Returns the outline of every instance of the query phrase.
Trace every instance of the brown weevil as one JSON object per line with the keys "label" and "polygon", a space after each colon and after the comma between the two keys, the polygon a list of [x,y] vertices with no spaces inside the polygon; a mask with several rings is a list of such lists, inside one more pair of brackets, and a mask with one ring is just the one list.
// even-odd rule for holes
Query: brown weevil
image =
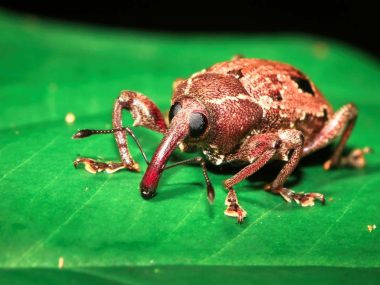
{"label": "brown weevil", "polygon": [[[147,97],[137,92],[123,90],[113,106],[113,130],[80,130],[72,138],[83,138],[95,134],[114,133],[122,162],[101,162],[88,158],[77,158],[74,162],[74,166],[83,163],[87,171],[94,173],[102,171],[112,173],[122,169],[138,171],[140,166],[134,161],[129,152],[126,138],[129,134],[137,144],[148,166],[140,185],[141,196],[146,199],[154,198],[160,177],[165,169],[188,163],[198,163],[202,168],[207,186],[208,199],[213,202],[214,190],[208,177],[204,158],[200,156],[166,166],[169,157],[178,145],[182,151],[189,151],[198,147],[212,164],[241,163],[246,165],[232,177],[224,181],[224,187],[228,190],[225,215],[237,217],[239,224],[248,213],[239,205],[233,186],[257,171],[271,160],[280,160],[285,162],[277,177],[264,189],[280,195],[288,202],[294,201],[303,206],[313,206],[315,199],[325,202],[324,196],[319,193],[297,193],[284,187],[285,181],[298,164],[301,158],[326,146],[339,137],[341,137],[331,158],[324,163],[325,170],[342,165],[361,168],[366,164],[364,156],[370,149],[355,149],[350,155],[343,157],[342,152],[354,126],[358,112],[356,106],[351,103],[345,105],[335,112],[314,84],[299,70],[287,64],[261,59],[250,59],[236,56],[232,60],[216,64],[193,75],[187,79],[177,79],[174,84],[168,124],[155,104]],[[147,159],[137,139],[130,128],[122,126],[122,109],[130,110],[134,119],[134,126],[143,126],[164,135],[151,161]]]}

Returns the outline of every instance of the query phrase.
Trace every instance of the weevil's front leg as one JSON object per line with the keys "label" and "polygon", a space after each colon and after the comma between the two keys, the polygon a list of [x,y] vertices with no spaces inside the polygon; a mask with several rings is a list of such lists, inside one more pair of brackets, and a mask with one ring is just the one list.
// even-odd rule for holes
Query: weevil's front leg
{"label": "weevil's front leg", "polygon": [[328,169],[340,166],[345,166],[357,168],[363,168],[365,165],[365,155],[371,150],[367,147],[363,149],[355,149],[347,156],[342,156],[343,150],[355,124],[358,113],[356,106],[351,103],[344,106],[334,113],[333,117],[327,122],[315,139],[305,146],[303,155],[306,155],[319,149],[331,143],[335,139],[340,136],[342,136],[336,148],[332,157],[324,163],[324,169],[328,170]]}
{"label": "weevil's front leg", "polygon": [[105,162],[97,161],[93,159],[89,158],[77,158],[73,163],[76,169],[78,165],[83,164],[85,168],[86,171],[93,174],[104,171],[107,173],[113,173],[119,170],[124,169],[126,168],[123,163],[119,162],[111,162],[113,161]]}
{"label": "weevil's front leg", "polygon": [[[139,165],[133,159],[128,149],[127,134],[129,134],[137,143],[141,151],[143,150],[134,136],[132,131],[128,128],[123,128],[122,123],[122,110],[125,109],[130,111],[134,120],[134,126],[143,126],[149,129],[162,133],[166,131],[167,127],[160,111],[156,105],[147,97],[139,93],[131,91],[122,91],[114,105],[113,116],[113,131],[93,131],[93,134],[100,134],[113,132],[116,140],[121,159],[121,162],[102,162],[89,158],[78,158],[74,161],[74,165],[77,166],[82,163],[85,165],[85,169],[91,173],[95,173],[103,171],[110,173],[112,173],[121,169],[126,169],[134,171],[139,171]],[[89,135],[86,135],[89,130],[80,130],[73,138],[81,138]],[[143,155],[145,160],[146,160],[144,153]],[[85,134],[82,137],[81,134]]]}

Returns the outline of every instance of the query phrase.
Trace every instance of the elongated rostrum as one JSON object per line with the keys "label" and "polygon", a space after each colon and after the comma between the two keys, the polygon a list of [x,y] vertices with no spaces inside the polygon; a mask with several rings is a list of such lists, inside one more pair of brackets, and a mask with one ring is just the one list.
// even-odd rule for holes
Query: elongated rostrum
{"label": "elongated rostrum", "polygon": [[[74,165],[84,164],[86,170],[92,173],[104,171],[112,173],[122,169],[139,172],[139,166],[133,159],[128,148],[127,137],[130,136],[138,146],[148,166],[140,185],[142,198],[149,199],[155,196],[160,178],[165,169],[189,163],[195,163],[201,165],[207,188],[207,196],[210,201],[214,200],[214,190],[207,173],[205,159],[216,165],[232,163],[239,163],[244,166],[232,177],[224,181],[224,186],[227,191],[225,215],[235,217],[240,224],[248,213],[240,206],[233,186],[257,171],[270,161],[279,160],[284,162],[282,169],[272,183],[265,186],[265,190],[281,195],[288,202],[294,201],[303,206],[313,206],[316,199],[325,204],[325,197],[319,193],[297,193],[283,186],[287,178],[297,166],[301,158],[310,154],[332,143],[336,139],[340,137],[332,157],[323,164],[325,170],[340,166],[360,168],[365,166],[365,154],[369,152],[370,148],[355,149],[347,156],[341,155],[355,124],[358,113],[356,106],[350,102],[334,112],[332,107],[310,79],[300,71],[291,65],[262,59],[251,59],[235,56],[232,60],[219,63],[194,74],[189,79],[178,79],[174,82],[168,125],[157,106],[147,97],[140,93],[132,91],[122,91],[114,104],[113,115],[113,130],[93,130],[87,129],[78,131],[72,138],[82,138],[97,134],[113,133],[120,153],[121,162],[103,162],[88,158],[79,157],[74,161]],[[163,134],[163,138],[149,162],[142,148],[131,128],[122,126],[122,109],[130,110],[134,119],[134,127],[141,126]],[[205,154],[166,166],[168,158],[177,147],[186,152],[198,149]]]}

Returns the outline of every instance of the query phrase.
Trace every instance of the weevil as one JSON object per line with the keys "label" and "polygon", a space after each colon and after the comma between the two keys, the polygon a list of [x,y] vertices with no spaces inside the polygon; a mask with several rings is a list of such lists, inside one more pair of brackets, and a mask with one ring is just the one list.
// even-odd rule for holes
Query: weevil
{"label": "weevil", "polygon": [[[140,93],[132,91],[122,91],[114,104],[113,115],[113,130],[93,130],[87,129],[78,131],[72,138],[83,138],[95,134],[114,133],[122,162],[103,162],[88,158],[79,157],[74,161],[74,165],[84,164],[86,170],[92,173],[104,171],[112,173],[122,169],[139,172],[139,166],[133,159],[128,148],[127,139],[128,135],[136,142],[148,166],[140,185],[140,191],[143,198],[148,199],[154,197],[162,173],[169,168],[190,163],[195,163],[201,165],[207,188],[207,196],[210,201],[214,200],[214,190],[207,173],[205,158],[213,164],[217,165],[233,163],[240,163],[244,165],[235,175],[224,181],[224,186],[227,191],[225,215],[235,217],[240,224],[248,213],[240,206],[234,186],[257,171],[272,160],[280,160],[284,162],[282,169],[272,183],[265,186],[265,190],[281,195],[287,202],[295,201],[302,206],[313,206],[315,201],[325,202],[324,195],[319,193],[297,193],[283,186],[285,181],[294,170],[302,158],[328,145],[340,137],[338,144],[331,158],[322,165],[326,170],[343,165],[358,168],[364,167],[366,154],[370,148],[356,149],[346,157],[341,154],[354,126],[358,114],[357,107],[351,102],[334,112],[332,107],[315,85],[306,75],[293,66],[283,63],[260,59],[251,59],[236,55],[232,60],[219,63],[194,74],[187,79],[177,79],[174,83],[168,124],[156,105],[147,97]],[[150,162],[131,128],[122,126],[122,109],[130,110],[134,121],[134,126],[142,126],[164,135]],[[182,151],[202,150],[204,155],[165,166],[169,157],[178,146]]]}

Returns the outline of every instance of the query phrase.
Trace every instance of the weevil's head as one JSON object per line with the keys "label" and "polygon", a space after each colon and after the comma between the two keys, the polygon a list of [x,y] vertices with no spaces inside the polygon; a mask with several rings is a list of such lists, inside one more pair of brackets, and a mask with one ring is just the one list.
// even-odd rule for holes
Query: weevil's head
{"label": "weevil's head", "polygon": [[141,196],[146,199],[152,198],[155,194],[158,183],[167,161],[171,154],[179,144],[185,141],[191,141],[194,143],[201,140],[204,135],[205,137],[208,127],[208,113],[205,107],[195,100],[190,99],[179,102],[175,102],[171,107],[169,114],[170,125],[155,153],[145,173],[140,186]]}
{"label": "weevil's head", "polygon": [[[262,110],[248,94],[243,85],[235,75],[202,72],[177,83],[174,87],[174,94],[172,100],[172,105],[169,114],[170,126],[157,149],[140,185],[141,194],[145,198],[150,198],[154,196],[160,176],[170,155],[178,145],[187,146],[196,146],[202,149],[212,149],[224,154],[232,152],[252,130],[254,125],[258,125],[262,117]],[[218,164],[218,160],[213,162]]]}

